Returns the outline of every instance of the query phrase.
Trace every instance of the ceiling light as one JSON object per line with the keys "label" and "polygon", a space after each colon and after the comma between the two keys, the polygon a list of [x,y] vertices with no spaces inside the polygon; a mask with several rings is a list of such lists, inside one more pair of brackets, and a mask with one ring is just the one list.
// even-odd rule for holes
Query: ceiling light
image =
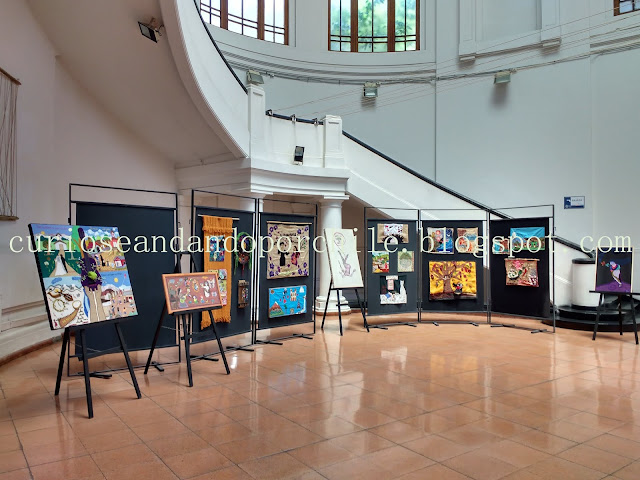
{"label": "ceiling light", "polygon": [[511,72],[512,71],[509,70],[505,71],[497,72],[494,77],[494,84],[505,84],[510,82],[511,80]]}
{"label": "ceiling light", "polygon": [[247,73],[247,83],[251,84],[252,85],[260,85],[264,84],[264,80],[261,74],[258,72],[254,70],[248,70]]}
{"label": "ceiling light", "polygon": [[148,23],[138,22],[141,34],[147,38],[157,43],[157,36],[162,36],[160,30],[163,26],[156,19],[152,17]]}
{"label": "ceiling light", "polygon": [[376,83],[371,82],[367,82],[364,84],[363,91],[363,97],[366,98],[374,98],[378,97],[378,84]]}

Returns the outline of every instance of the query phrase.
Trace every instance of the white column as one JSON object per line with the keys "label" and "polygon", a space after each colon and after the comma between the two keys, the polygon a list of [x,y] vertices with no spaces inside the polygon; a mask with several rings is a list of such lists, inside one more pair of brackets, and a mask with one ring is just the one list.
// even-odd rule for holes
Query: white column
{"label": "white column", "polygon": [[250,134],[250,150],[249,155],[252,160],[263,160],[267,158],[266,126],[267,118],[265,114],[266,103],[264,90],[256,85],[250,85],[247,87],[248,93],[248,126]]}
{"label": "white column", "polygon": [[[325,196],[320,201],[319,224],[317,236],[322,236],[325,228],[342,228],[342,205],[343,201],[348,199],[348,196]],[[318,295],[315,301],[315,310],[320,313],[324,312],[325,306],[327,303],[327,293],[331,280],[331,275],[327,252],[318,253],[318,263],[319,281],[317,291]],[[336,292],[332,292],[328,302],[327,313],[338,313]],[[321,251],[327,249],[323,240],[318,247]],[[347,306],[341,308],[343,313],[350,313],[350,308]],[[340,297],[341,305],[346,304],[346,299]]]}

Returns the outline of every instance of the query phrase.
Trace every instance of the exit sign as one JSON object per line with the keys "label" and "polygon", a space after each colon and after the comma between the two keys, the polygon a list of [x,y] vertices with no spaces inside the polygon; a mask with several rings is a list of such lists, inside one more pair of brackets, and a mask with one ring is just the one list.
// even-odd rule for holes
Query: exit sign
{"label": "exit sign", "polygon": [[582,209],[585,208],[585,196],[568,196],[564,198],[564,209],[574,209],[578,208]]}

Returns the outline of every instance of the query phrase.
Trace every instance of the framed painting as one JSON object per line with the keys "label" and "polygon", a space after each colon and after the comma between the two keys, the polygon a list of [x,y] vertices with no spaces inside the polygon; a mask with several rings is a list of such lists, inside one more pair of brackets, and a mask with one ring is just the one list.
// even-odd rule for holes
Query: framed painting
{"label": "framed painting", "polygon": [[302,314],[306,313],[307,309],[307,286],[301,286],[269,288],[269,307],[268,314],[269,318],[281,317]]}
{"label": "framed painting", "polygon": [[428,253],[443,254],[454,254],[453,228],[441,227],[428,227],[429,246]]}
{"label": "framed painting", "polygon": [[219,272],[214,272],[163,274],[162,277],[166,303],[168,313],[170,314],[200,310],[204,310],[223,306],[222,301],[219,284]]}
{"label": "framed painting", "polygon": [[363,282],[359,262],[355,236],[352,229],[342,229],[326,228],[324,232],[328,257],[334,288],[358,288],[363,287]]}
{"label": "framed painting", "polygon": [[389,273],[389,252],[372,252],[372,273]]}
{"label": "framed painting", "polygon": [[505,260],[506,276],[506,285],[532,287],[539,287],[538,266],[538,259],[506,258]]}
{"label": "framed painting", "polygon": [[616,293],[627,294],[632,292],[633,268],[633,250],[629,249],[617,252],[613,250],[608,252],[598,249],[596,253],[596,280],[595,291],[602,293]]}
{"label": "framed painting", "polygon": [[444,261],[442,262],[429,262],[429,300],[437,300],[476,299],[477,291],[476,266],[476,262],[452,261]]}
{"label": "framed painting", "polygon": [[295,224],[268,222],[268,237],[273,241],[269,243],[271,247],[267,253],[267,280],[283,278],[302,277],[309,275],[309,248],[310,244],[309,233],[309,225],[299,225]]}
{"label": "framed painting", "polygon": [[377,224],[377,243],[384,243],[385,241],[389,244],[400,244],[409,242],[409,233],[408,224],[391,223]]}

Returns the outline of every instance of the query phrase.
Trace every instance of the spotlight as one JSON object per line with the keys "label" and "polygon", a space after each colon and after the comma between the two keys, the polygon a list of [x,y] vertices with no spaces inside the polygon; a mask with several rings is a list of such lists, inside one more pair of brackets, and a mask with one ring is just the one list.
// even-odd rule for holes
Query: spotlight
{"label": "spotlight", "polygon": [[367,81],[364,85],[363,90],[363,97],[366,98],[374,98],[378,97],[378,83],[368,82]]}
{"label": "spotlight", "polygon": [[297,146],[295,147],[294,158],[294,164],[298,165],[302,165],[303,163],[304,147],[302,146]]}
{"label": "spotlight", "polygon": [[269,116],[273,116],[273,111],[274,110],[270,109],[268,110],[267,110],[266,114]]}
{"label": "spotlight", "polygon": [[497,72],[494,77],[494,84],[505,84],[510,83],[511,79],[511,73],[510,69],[505,71]]}
{"label": "spotlight", "polygon": [[291,114],[290,120],[294,123],[296,123],[297,119],[295,114],[293,114],[292,116]]}
{"label": "spotlight", "polygon": [[252,85],[260,85],[264,84],[264,80],[261,74],[258,72],[254,70],[249,70],[248,69],[246,79],[247,77],[247,83],[251,84]]}
{"label": "spotlight", "polygon": [[312,120],[314,125],[314,126],[318,126],[319,125],[319,121],[317,117]]}
{"label": "spotlight", "polygon": [[148,23],[138,22],[141,34],[147,38],[157,43],[157,36],[162,36],[162,35],[159,29],[163,27],[153,16]]}

